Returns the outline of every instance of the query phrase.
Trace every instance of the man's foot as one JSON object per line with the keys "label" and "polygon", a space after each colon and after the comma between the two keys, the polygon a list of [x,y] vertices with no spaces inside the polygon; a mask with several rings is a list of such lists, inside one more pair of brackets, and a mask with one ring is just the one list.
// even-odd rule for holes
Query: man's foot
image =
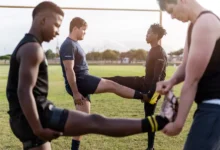
{"label": "man's foot", "polygon": [[159,115],[165,117],[171,122],[175,121],[177,115],[178,109],[178,98],[172,93],[174,92],[168,91],[170,92],[166,95],[165,95],[163,104],[162,105],[161,110]]}

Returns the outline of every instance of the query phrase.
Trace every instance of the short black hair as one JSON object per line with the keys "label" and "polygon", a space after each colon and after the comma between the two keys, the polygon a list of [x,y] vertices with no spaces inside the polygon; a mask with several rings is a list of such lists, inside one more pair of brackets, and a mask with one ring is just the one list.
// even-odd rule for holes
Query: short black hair
{"label": "short black hair", "polygon": [[75,27],[79,28],[85,26],[87,26],[87,22],[83,19],[79,17],[76,17],[72,19],[70,23],[69,32],[71,33],[73,28]]}
{"label": "short black hair", "polygon": [[152,31],[154,33],[158,35],[158,40],[160,40],[163,36],[167,34],[166,30],[159,24],[152,24],[150,27],[150,28]]}
{"label": "short black hair", "polygon": [[171,4],[177,4],[177,0],[157,0],[161,10],[163,11],[166,10],[166,3]]}
{"label": "short black hair", "polygon": [[63,16],[64,16],[64,13],[60,7],[54,3],[49,1],[45,1],[40,3],[34,8],[34,9],[32,13],[32,18],[33,18],[40,12],[47,10],[49,10],[49,11],[57,13]]}

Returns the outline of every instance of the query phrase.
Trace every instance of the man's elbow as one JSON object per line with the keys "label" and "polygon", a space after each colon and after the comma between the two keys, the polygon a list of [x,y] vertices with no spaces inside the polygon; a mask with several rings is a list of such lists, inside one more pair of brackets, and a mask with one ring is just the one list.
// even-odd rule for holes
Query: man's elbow
{"label": "man's elbow", "polygon": [[185,82],[184,80],[185,84],[186,84],[190,86],[197,86],[200,80],[200,78],[198,77],[193,78],[188,79],[186,78]]}
{"label": "man's elbow", "polygon": [[18,87],[17,93],[19,100],[21,100],[26,96],[30,94],[31,92],[30,88],[26,88],[23,86],[19,86],[21,87]]}
{"label": "man's elbow", "polygon": [[67,76],[71,76],[75,74],[73,69],[67,68],[65,68],[65,71]]}

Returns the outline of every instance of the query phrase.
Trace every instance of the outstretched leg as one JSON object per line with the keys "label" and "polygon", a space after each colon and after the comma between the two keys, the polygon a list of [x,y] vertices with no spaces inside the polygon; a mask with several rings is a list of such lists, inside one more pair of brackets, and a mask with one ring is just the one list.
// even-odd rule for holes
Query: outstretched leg
{"label": "outstretched leg", "polygon": [[145,94],[137,90],[132,89],[128,87],[124,86],[110,80],[102,79],[101,79],[96,90],[95,89],[95,93],[105,93],[107,92],[114,93],[119,96],[125,98],[134,99],[138,99],[143,100],[147,102],[149,100],[147,96],[147,94]]}
{"label": "outstretched leg", "polygon": [[164,126],[169,122],[167,118],[159,116],[151,116],[147,118],[143,119],[114,119],[106,118],[102,116],[98,115],[95,114],[91,115],[85,113],[74,111],[69,111],[69,113],[65,126],[64,131],[64,135],[69,136],[75,136],[93,133],[94,134],[99,134],[116,137],[122,137],[136,134],[145,132],[156,131],[163,129]]}
{"label": "outstretched leg", "polygon": [[90,75],[84,75],[83,79],[78,81],[78,88],[81,93],[91,94],[98,93],[113,93],[121,97],[125,98],[134,99],[138,99],[143,100],[147,102],[149,100],[147,96],[147,94],[145,94],[137,90],[132,89],[128,87],[124,86],[110,80],[108,80]]}
{"label": "outstretched leg", "polygon": [[130,88],[133,89],[143,92],[146,92],[142,89],[144,89],[144,77],[134,76],[116,76],[112,77],[103,77],[103,79],[105,79],[113,81],[119,84]]}

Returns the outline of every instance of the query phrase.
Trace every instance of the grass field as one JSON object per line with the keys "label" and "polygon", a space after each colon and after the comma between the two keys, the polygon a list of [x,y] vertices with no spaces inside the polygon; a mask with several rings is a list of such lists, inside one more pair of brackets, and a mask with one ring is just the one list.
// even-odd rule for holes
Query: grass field
{"label": "grass field", "polygon": [[[143,118],[144,114],[143,109],[143,104],[137,100],[133,100],[123,99],[113,94],[101,94],[97,95],[92,95],[92,105],[91,109],[92,113],[97,113],[108,117]],[[132,136],[124,138],[114,138],[98,135],[88,135],[84,136],[81,146],[81,150],[142,150],[146,149],[147,141],[147,134],[140,134],[138,135]],[[9,128],[8,117],[7,110],[8,112],[8,103],[5,96],[5,88],[7,79],[8,71],[8,66],[0,66],[0,150],[17,150],[22,149],[22,145],[14,136]],[[73,101],[71,97],[67,94],[64,88],[64,84],[60,66],[49,66],[49,78],[50,84],[49,93],[49,97],[57,106],[70,109],[74,109],[73,105]],[[188,118],[185,126],[183,130],[179,136],[175,137],[168,137],[160,132],[156,133],[155,146],[155,150],[180,150],[183,148],[184,142],[187,136],[188,131],[191,124],[193,113],[195,108],[195,104]],[[97,76],[113,76],[117,75],[126,76],[139,76],[143,75],[144,71],[144,66],[90,66],[90,73]],[[53,150],[70,150],[71,137],[62,137],[52,142],[52,146]],[[167,72],[167,78],[170,78],[176,68],[171,67],[168,67]],[[174,92],[179,96],[181,84],[174,89]],[[160,110],[161,100],[157,107],[156,113]]]}

